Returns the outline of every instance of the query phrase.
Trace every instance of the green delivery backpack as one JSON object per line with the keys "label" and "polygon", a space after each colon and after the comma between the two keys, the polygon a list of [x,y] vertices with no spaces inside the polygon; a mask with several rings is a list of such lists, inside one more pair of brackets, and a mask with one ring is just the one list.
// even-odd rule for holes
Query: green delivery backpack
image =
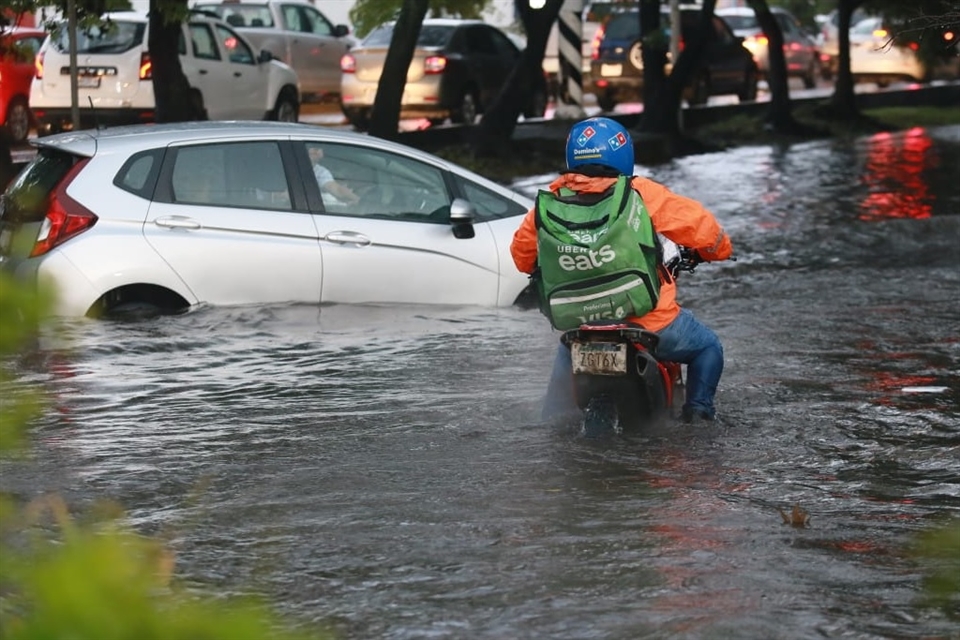
{"label": "green delivery backpack", "polygon": [[537,194],[535,212],[538,248],[538,270],[534,275],[540,298],[540,308],[557,330],[573,329],[586,322],[601,319],[618,320],[630,316],[641,316],[654,309],[659,297],[659,253],[656,233],[641,197],[630,185],[631,177],[621,175],[615,185],[602,194],[580,194],[564,189],[558,194],[543,190]]}

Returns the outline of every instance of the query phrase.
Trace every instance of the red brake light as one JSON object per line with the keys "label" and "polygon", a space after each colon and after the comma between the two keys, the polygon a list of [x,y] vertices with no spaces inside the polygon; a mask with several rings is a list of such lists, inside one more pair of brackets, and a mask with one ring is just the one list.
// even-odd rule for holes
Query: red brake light
{"label": "red brake light", "polygon": [[152,63],[148,52],[142,52],[139,70],[139,80],[152,80]]}
{"label": "red brake light", "polygon": [[915,52],[919,50],[919,44],[916,42],[911,42],[908,44],[908,48]]}
{"label": "red brake light", "polygon": [[95,214],[67,195],[66,188],[90,159],[85,159],[76,163],[67,173],[49,197],[47,212],[35,245],[30,253],[30,257],[40,256],[94,226],[98,219]]}
{"label": "red brake light", "polygon": [[429,75],[432,74],[438,74],[443,72],[447,64],[447,59],[443,56],[428,56],[424,61],[424,73]]}
{"label": "red brake light", "polygon": [[601,42],[602,42],[605,30],[605,25],[601,24],[596,30],[591,43],[591,59],[598,60],[600,53],[599,51]]}
{"label": "red brake light", "polygon": [[34,64],[35,68],[35,78],[42,79],[43,75],[44,53],[40,53],[35,56]]}
{"label": "red brake light", "polygon": [[356,61],[353,55],[346,54],[341,57],[340,62],[340,66],[341,72],[346,73],[355,73],[356,69]]}

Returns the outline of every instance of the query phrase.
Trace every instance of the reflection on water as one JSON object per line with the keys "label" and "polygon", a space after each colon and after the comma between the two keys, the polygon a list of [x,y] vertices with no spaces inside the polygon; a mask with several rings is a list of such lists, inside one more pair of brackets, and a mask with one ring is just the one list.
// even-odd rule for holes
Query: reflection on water
{"label": "reflection on water", "polygon": [[903,134],[877,133],[868,139],[869,150],[863,180],[869,188],[869,193],[862,203],[860,217],[864,220],[873,220],[885,218],[927,218],[932,214],[934,197],[924,171],[938,168],[939,160],[931,140],[925,129],[917,127]]}
{"label": "reflection on water", "polygon": [[[33,460],[1,463],[0,488],[26,498],[53,489],[80,506],[104,496],[124,504],[138,529],[170,536],[185,583],[220,594],[260,592],[296,622],[325,621],[349,638],[675,638],[956,637],[957,622],[917,603],[921,571],[906,551],[913,535],[945,516],[960,514],[960,253],[956,167],[960,158],[960,126],[843,143],[823,141],[782,148],[757,147],[688,158],[643,171],[714,209],[734,239],[739,261],[703,267],[680,283],[681,301],[714,328],[724,341],[727,362],[717,401],[722,420],[706,429],[671,423],[607,443],[580,442],[572,424],[539,424],[536,417],[557,338],[535,310],[377,306],[206,308],[176,317],[134,323],[72,322],[44,338],[40,357],[23,372],[51,391],[52,407],[36,430]],[[797,504],[812,516],[808,528],[792,528],[779,514]],[[550,181],[543,175],[517,184],[528,192]],[[898,196],[873,197],[903,184]]]}

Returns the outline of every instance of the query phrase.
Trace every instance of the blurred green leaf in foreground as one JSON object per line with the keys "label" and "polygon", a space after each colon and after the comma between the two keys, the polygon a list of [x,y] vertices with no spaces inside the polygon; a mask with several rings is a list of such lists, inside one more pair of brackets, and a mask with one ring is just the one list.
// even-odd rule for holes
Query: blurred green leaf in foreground
{"label": "blurred green leaf in foreground", "polygon": [[[112,508],[80,521],[71,514],[68,506],[57,496],[40,497],[25,505],[7,496],[0,496],[0,640],[307,640],[321,635],[294,631],[272,615],[263,604],[255,600],[216,600],[177,589],[173,577],[175,557],[161,542],[137,534],[123,525],[122,509]],[[40,389],[32,390],[17,382],[16,363],[34,340],[50,298],[27,291],[0,270],[0,455],[8,457],[23,447],[29,422],[43,410]]]}

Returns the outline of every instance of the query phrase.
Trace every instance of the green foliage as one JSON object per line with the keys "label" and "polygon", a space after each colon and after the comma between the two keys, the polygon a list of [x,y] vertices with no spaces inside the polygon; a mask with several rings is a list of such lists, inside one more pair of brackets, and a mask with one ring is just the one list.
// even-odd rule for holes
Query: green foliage
{"label": "green foliage", "polygon": [[0,620],[4,638],[11,640],[41,640],[51,638],[69,638],[73,640],[249,640],[304,640],[309,636],[282,630],[279,621],[272,619],[257,601],[210,602],[192,598],[169,585],[174,557],[159,542],[136,535],[114,520],[83,526],[76,525],[67,514],[66,505],[52,497],[26,511],[35,521],[20,524],[38,525],[47,511],[53,514],[59,539],[55,545],[45,536],[38,536],[24,544],[18,553],[4,552],[0,558],[0,577],[8,587]]}
{"label": "green foliage", "polygon": [[[0,496],[0,638],[7,640],[300,640],[318,636],[288,630],[255,599],[216,601],[189,594],[173,584],[174,555],[158,540],[141,537],[123,525],[123,511],[117,505],[101,505],[83,522],[75,522],[63,500],[51,496],[21,507],[8,497]],[[16,385],[16,357],[32,342],[52,301],[50,295],[28,291],[0,270],[0,454],[8,456],[22,446],[27,426],[40,410],[41,392]]]}
{"label": "green foliage", "polygon": [[[361,38],[365,36],[376,27],[385,22],[396,20],[402,3],[398,0],[358,0],[349,13],[356,35]],[[479,18],[491,0],[430,0],[429,17],[442,17]]]}
{"label": "green foliage", "polygon": [[924,590],[925,599],[929,604],[942,608],[946,613],[960,618],[960,518],[919,535],[914,548],[914,553],[925,567]]}
{"label": "green foliage", "polygon": [[6,271],[0,271],[0,395],[3,399],[0,403],[0,454],[12,452],[22,445],[25,426],[40,410],[40,397],[35,391],[18,387],[11,372],[14,359],[20,350],[29,343],[34,334],[42,316],[49,307],[51,297],[42,293],[29,291],[17,285]]}

